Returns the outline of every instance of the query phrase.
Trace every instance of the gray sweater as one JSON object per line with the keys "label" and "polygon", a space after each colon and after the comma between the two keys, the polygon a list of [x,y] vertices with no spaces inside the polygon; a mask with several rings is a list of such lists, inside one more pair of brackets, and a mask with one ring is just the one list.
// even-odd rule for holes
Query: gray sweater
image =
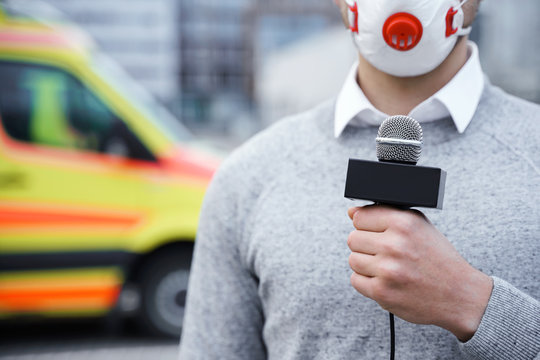
{"label": "gray sweater", "polygon": [[[350,206],[364,204],[343,198],[348,157],[375,160],[376,127],[348,127],[337,140],[333,135],[334,102],[328,102],[308,112],[283,120],[256,136],[232,154],[216,174],[205,199],[194,255],[180,354],[180,359],[276,359],[389,359],[389,335],[388,314],[373,301],[356,292],[350,284],[347,238],[353,227],[346,213]],[[423,211],[437,227],[448,238],[467,261],[494,279],[494,289],[479,328],[471,340],[462,344],[450,333],[438,327],[412,324],[396,318],[396,359],[540,359],[540,274],[538,257],[540,253],[540,107],[513,97],[487,84],[475,116],[464,134],[459,134],[450,119],[424,124],[424,148],[419,165],[441,167],[448,172],[444,209]]]}

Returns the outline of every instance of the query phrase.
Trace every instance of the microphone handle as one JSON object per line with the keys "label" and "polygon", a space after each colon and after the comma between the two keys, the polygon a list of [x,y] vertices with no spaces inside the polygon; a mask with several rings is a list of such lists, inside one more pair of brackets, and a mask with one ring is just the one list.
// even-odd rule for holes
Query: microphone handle
{"label": "microphone handle", "polygon": [[[394,314],[388,311],[389,315],[390,335],[390,360],[394,360],[395,356],[395,323]],[[410,207],[406,206],[404,206],[388,205],[399,209],[406,210],[410,209]],[[374,205],[385,205],[382,203],[378,202],[374,202]]]}

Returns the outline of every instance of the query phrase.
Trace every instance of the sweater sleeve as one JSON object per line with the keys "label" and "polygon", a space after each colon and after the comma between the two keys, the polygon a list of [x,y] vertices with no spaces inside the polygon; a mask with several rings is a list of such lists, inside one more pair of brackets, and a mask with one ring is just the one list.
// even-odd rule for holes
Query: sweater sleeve
{"label": "sweater sleeve", "polygon": [[263,316],[257,290],[257,280],[246,267],[240,256],[239,245],[241,231],[238,219],[238,194],[241,187],[229,166],[223,166],[216,174],[206,194],[203,204],[192,264],[187,297],[186,310],[181,337],[179,359],[191,360],[204,359],[265,359],[266,352],[262,337]]}
{"label": "sweater sleeve", "polygon": [[462,351],[469,359],[489,359],[540,360],[540,305],[539,301],[518,290],[507,282],[493,276],[494,287],[486,310],[476,333],[468,342],[461,344]]}

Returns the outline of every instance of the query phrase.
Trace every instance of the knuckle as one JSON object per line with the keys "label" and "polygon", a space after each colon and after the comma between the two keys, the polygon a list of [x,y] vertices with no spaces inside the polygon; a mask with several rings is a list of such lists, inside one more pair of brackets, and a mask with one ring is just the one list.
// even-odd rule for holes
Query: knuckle
{"label": "knuckle", "polygon": [[379,273],[382,279],[388,282],[398,282],[404,277],[404,273],[400,264],[394,261],[387,261],[380,264]]}
{"label": "knuckle", "polygon": [[353,225],[357,230],[360,226],[360,217],[359,212],[361,211],[356,211],[353,217]]}
{"label": "knuckle", "polygon": [[348,247],[351,248],[354,244],[356,236],[356,230],[353,231],[349,233],[351,234],[348,235],[347,242]]}
{"label": "knuckle", "polygon": [[383,253],[390,254],[394,253],[394,248],[393,241],[383,241],[385,242],[381,242],[380,246]]}
{"label": "knuckle", "polygon": [[419,263],[421,259],[420,253],[413,247],[406,247],[408,248],[403,250],[404,257],[406,257],[410,262],[415,263]]}
{"label": "knuckle", "polygon": [[381,266],[379,271],[380,275],[382,281],[389,286],[396,288],[397,287],[402,287],[420,281],[416,276],[418,274],[414,271],[407,270],[407,267],[403,265],[398,262],[391,262],[389,261]]}
{"label": "knuckle", "polygon": [[363,220],[364,215],[365,217],[366,212],[366,208],[364,207],[357,207],[355,212],[353,216],[353,224],[357,230],[358,229],[361,227]]}
{"label": "knuckle", "polygon": [[405,247],[402,240],[398,237],[393,237],[387,240],[381,245],[384,252],[392,256],[396,256],[400,255],[404,250],[405,252]]}
{"label": "knuckle", "polygon": [[415,217],[410,214],[406,213],[399,213],[401,214],[397,214],[393,220],[393,227],[399,232],[403,234],[409,234],[413,232],[416,226],[416,221]]}
{"label": "knuckle", "polygon": [[351,285],[356,288],[356,276],[354,275],[357,275],[353,272],[352,274],[351,272],[350,281]]}
{"label": "knuckle", "polygon": [[350,267],[354,270],[356,267],[356,262],[355,255],[356,254],[352,253],[349,255],[348,262]]}
{"label": "knuckle", "polygon": [[362,282],[361,280],[361,276],[356,273],[353,272],[350,277],[350,282],[353,288],[363,295],[372,299],[374,299],[371,293],[371,286]]}
{"label": "knuckle", "polygon": [[350,282],[353,287],[354,288],[358,291],[363,290],[360,287],[358,280],[357,282],[358,276],[357,274],[353,272],[350,277]]}
{"label": "knuckle", "polygon": [[359,273],[361,272],[362,264],[361,260],[359,257],[359,255],[353,252],[349,256],[349,265],[352,270]]}
{"label": "knuckle", "polygon": [[401,258],[402,258],[407,255],[408,252],[410,251],[407,240],[403,238],[397,238],[392,241],[392,244],[393,254]]}

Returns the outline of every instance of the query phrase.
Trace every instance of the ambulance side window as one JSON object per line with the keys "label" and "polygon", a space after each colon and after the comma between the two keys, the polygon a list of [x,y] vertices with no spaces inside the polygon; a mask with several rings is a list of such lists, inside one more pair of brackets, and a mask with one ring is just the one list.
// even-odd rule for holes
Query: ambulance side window
{"label": "ambulance side window", "polygon": [[124,122],[115,115],[109,108],[78,80],[63,70],[47,66],[10,62],[0,62],[0,114],[4,128],[8,135],[17,140],[42,145],[110,154],[151,161],[156,160],[153,156],[137,138]]}

